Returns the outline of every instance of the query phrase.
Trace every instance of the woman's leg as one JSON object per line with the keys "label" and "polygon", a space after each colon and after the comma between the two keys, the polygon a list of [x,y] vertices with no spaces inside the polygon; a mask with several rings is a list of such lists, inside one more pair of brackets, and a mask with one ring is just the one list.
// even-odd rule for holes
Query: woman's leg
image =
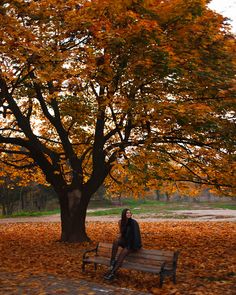
{"label": "woman's leg", "polygon": [[125,248],[123,248],[118,257],[115,265],[113,269],[112,270],[113,274],[121,267],[124,260],[127,255],[132,252],[132,250]]}
{"label": "woman's leg", "polygon": [[118,249],[120,244],[120,240],[118,239],[114,241],[112,246],[112,250],[110,264],[111,267],[114,267],[115,263],[115,260]]}
{"label": "woman's leg", "polygon": [[115,258],[116,260],[116,255],[118,251],[119,246],[123,248],[124,248],[124,242],[121,238],[117,238],[119,239],[114,240],[112,247],[112,251],[111,255],[110,266],[113,267],[114,267],[116,262]]}
{"label": "woman's leg", "polygon": [[126,248],[123,248],[119,255],[117,260],[114,266],[109,273],[104,276],[104,279],[109,280],[115,279],[114,278],[116,272],[121,266],[125,258],[128,254],[132,252],[133,251]]}

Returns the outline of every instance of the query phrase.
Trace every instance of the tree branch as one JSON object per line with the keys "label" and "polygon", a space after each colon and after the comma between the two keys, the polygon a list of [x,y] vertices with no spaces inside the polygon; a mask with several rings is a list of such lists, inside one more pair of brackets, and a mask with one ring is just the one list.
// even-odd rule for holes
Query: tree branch
{"label": "tree branch", "polygon": [[0,152],[3,152],[9,154],[24,155],[30,156],[30,153],[25,151],[17,151],[5,149],[3,149],[1,147]]}
{"label": "tree branch", "polygon": [[24,165],[19,166],[15,164],[5,161],[4,161],[0,159],[1,162],[8,166],[14,167],[15,169],[19,169],[21,170],[26,169],[30,169],[37,166],[37,165],[36,163],[32,163]]}

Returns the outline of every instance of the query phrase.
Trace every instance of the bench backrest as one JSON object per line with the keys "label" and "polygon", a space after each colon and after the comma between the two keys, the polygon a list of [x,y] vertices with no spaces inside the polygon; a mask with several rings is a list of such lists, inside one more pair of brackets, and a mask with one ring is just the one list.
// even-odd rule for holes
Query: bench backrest
{"label": "bench backrest", "polygon": [[[143,264],[147,263],[149,265],[153,265],[153,266],[162,264],[165,260],[167,268],[168,267],[173,267],[173,266],[177,261],[177,253],[173,251],[164,250],[146,249],[142,248],[139,250],[129,254],[126,258],[125,260],[131,262],[133,262]],[[108,243],[99,243],[97,249],[97,255],[100,256],[108,258],[112,257],[111,256],[112,244]],[[117,256],[121,250],[120,248],[118,252]]]}

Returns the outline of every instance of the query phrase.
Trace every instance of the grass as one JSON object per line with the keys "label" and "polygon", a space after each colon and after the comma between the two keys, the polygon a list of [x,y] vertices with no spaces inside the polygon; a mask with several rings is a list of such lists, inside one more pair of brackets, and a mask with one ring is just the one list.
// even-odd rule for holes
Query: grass
{"label": "grass", "polygon": [[214,204],[212,205],[216,208],[227,209],[236,210],[236,204]]}
{"label": "grass", "polygon": [[121,209],[119,208],[111,208],[113,209],[102,210],[98,210],[97,212],[97,210],[93,212],[88,212],[87,215],[90,216],[103,216],[116,215],[120,215]]}
{"label": "grass", "polygon": [[[192,202],[193,203],[185,202],[171,202],[173,201],[166,202],[151,200],[123,200],[121,206],[117,206],[114,208],[106,208],[98,210],[92,212],[88,212],[88,216],[103,216],[116,215],[120,215],[121,210],[124,208],[130,208],[135,215],[146,214],[154,214],[158,217],[161,213],[162,218],[168,217],[171,218],[173,214],[172,211],[182,210],[211,209],[219,208],[236,210],[236,204],[231,204],[207,202],[196,203]],[[178,214],[178,218],[180,217]],[[164,217],[163,215],[164,212]]]}
{"label": "grass", "polygon": [[26,212],[26,211],[14,213],[12,215],[8,216],[9,215],[5,216],[0,216],[0,218],[10,218],[27,217],[33,217],[42,216],[53,215],[58,213],[61,211],[58,209],[50,211],[29,212]]}
{"label": "grass", "polygon": [[131,209],[134,214],[139,214],[156,213],[160,211],[163,211],[163,208],[158,208],[160,207],[164,207],[166,206],[166,202],[162,202],[151,200],[132,200],[128,199],[130,200],[122,200],[122,205],[117,206],[117,204],[115,208],[105,208],[105,210],[101,209],[102,210],[97,210],[93,212],[88,212],[88,216],[101,216],[116,215],[120,215],[120,213],[123,208],[127,208]]}
{"label": "grass", "polygon": [[[130,205],[129,207],[132,211],[132,213],[136,215],[145,214],[159,214],[167,211],[167,214],[172,215],[171,210],[160,210],[159,208],[153,207],[138,207],[132,208]],[[120,215],[121,211],[124,207],[118,207],[120,208],[115,208],[103,210],[97,210],[93,212],[88,212],[87,215],[90,216],[103,216],[116,215]]]}

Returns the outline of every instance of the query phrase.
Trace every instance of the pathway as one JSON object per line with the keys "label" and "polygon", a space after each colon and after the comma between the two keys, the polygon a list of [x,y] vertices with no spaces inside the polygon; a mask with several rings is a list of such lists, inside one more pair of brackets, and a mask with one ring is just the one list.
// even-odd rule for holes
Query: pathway
{"label": "pathway", "polygon": [[125,295],[129,294],[132,295],[150,295],[150,293],[141,292],[129,289],[115,287],[111,285],[105,284],[102,285],[97,283],[85,281],[86,280],[79,280],[63,278],[50,275],[30,275],[26,277],[19,273],[12,273],[0,272],[0,295],[52,295],[56,294],[67,295]]}

